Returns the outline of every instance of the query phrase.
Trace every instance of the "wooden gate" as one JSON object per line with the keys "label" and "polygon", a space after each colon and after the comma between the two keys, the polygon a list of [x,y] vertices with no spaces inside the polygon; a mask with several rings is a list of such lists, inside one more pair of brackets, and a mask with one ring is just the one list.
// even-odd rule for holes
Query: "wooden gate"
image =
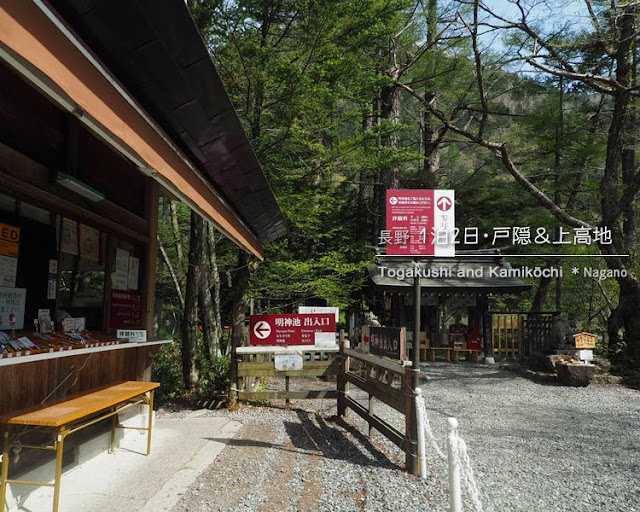
{"label": "wooden gate", "polygon": [[[334,376],[338,375],[339,369],[339,346],[322,348],[312,346],[308,348],[296,347],[258,346],[236,348],[237,357],[232,363],[237,365],[237,380],[236,385],[239,400],[250,401],[248,400],[301,399],[338,398],[337,390],[304,390],[290,391],[290,377],[311,377]],[[285,391],[252,391],[248,385],[249,379],[258,377],[276,377],[285,379]],[[288,369],[280,370],[276,369],[276,358],[288,354],[300,354],[302,361],[302,369]]]}
{"label": "wooden gate", "polygon": [[[412,386],[413,369],[410,362],[401,363],[350,349],[349,340],[341,336],[341,368],[338,377],[338,416],[346,416],[348,408],[352,410],[368,423],[369,435],[375,429],[404,451],[407,471],[414,475],[418,475],[417,452],[417,414],[415,396]],[[403,433],[375,414],[375,400],[382,402],[405,416],[405,428]],[[351,384],[368,393],[368,408],[352,398],[349,394]]]}
{"label": "wooden gate", "polygon": [[493,352],[494,355],[509,357],[519,357],[521,354],[523,338],[524,324],[524,314],[502,313],[491,313],[492,323],[492,327],[491,331]]}

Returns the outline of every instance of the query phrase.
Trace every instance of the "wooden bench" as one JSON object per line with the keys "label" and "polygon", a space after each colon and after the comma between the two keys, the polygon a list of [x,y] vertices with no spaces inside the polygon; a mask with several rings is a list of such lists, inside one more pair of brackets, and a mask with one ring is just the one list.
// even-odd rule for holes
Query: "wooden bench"
{"label": "wooden bench", "polygon": [[473,362],[478,362],[480,354],[482,354],[484,350],[476,349],[452,349],[452,360],[455,362],[459,362],[459,353],[466,353],[470,355]]}
{"label": "wooden bench", "polygon": [[[5,510],[7,484],[24,485],[37,485],[54,487],[53,511],[58,512],[64,443],[66,437],[107,418],[111,418],[110,454],[115,451],[115,428],[135,428],[139,430],[147,430],[147,456],[151,452],[151,444],[154,390],[159,387],[159,383],[151,382],[129,381],[103,388],[49,405],[0,416],[0,422],[3,428],[3,451],[0,496],[0,512]],[[56,451],[55,477],[54,483],[8,479],[10,449],[15,446]],[[10,426],[50,429],[54,431],[54,440],[50,445],[42,446],[28,445],[20,443],[12,444],[16,437],[10,437]],[[148,427],[125,427],[117,424],[117,415],[127,409],[143,403],[149,406]]]}
{"label": "wooden bench", "polygon": [[473,362],[478,362],[480,354],[482,354],[484,350],[476,349],[456,349],[449,347],[431,347],[427,349],[428,357],[428,361],[436,361],[436,357],[439,352],[444,353],[444,357],[445,361],[459,362],[459,353],[466,353],[470,355]]}

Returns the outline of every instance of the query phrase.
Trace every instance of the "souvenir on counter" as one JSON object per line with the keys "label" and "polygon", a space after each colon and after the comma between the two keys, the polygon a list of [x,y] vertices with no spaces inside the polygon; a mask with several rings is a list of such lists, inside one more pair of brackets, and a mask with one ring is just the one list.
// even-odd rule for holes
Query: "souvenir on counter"
{"label": "souvenir on counter", "polygon": [[51,318],[49,309],[39,309],[38,312],[38,322],[39,332],[42,334],[46,334],[54,332],[54,327]]}

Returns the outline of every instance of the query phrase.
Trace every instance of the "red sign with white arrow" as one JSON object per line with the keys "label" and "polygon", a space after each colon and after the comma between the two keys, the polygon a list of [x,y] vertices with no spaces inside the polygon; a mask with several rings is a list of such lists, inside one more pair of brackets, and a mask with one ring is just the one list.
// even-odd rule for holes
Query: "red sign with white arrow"
{"label": "red sign with white arrow", "polygon": [[392,256],[455,256],[455,217],[454,190],[448,190],[413,189],[415,190],[389,189],[386,198],[386,232],[380,235],[381,241],[386,247],[386,254]]}
{"label": "red sign with white arrow", "polygon": [[313,313],[311,314],[286,314],[264,315],[251,315],[250,320],[250,345],[312,345],[319,344],[327,337],[326,332],[335,335],[336,328],[335,313]]}

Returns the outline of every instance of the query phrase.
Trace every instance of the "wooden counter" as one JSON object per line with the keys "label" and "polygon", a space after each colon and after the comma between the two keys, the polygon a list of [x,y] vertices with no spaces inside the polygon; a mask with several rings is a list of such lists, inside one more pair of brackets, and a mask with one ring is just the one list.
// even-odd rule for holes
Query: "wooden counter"
{"label": "wooden counter", "polygon": [[162,346],[171,341],[157,341],[159,342],[131,343],[44,353],[26,356],[8,358],[0,361],[0,416],[39,404],[52,393],[49,400],[60,399],[89,390],[125,381],[150,381],[153,357]]}

